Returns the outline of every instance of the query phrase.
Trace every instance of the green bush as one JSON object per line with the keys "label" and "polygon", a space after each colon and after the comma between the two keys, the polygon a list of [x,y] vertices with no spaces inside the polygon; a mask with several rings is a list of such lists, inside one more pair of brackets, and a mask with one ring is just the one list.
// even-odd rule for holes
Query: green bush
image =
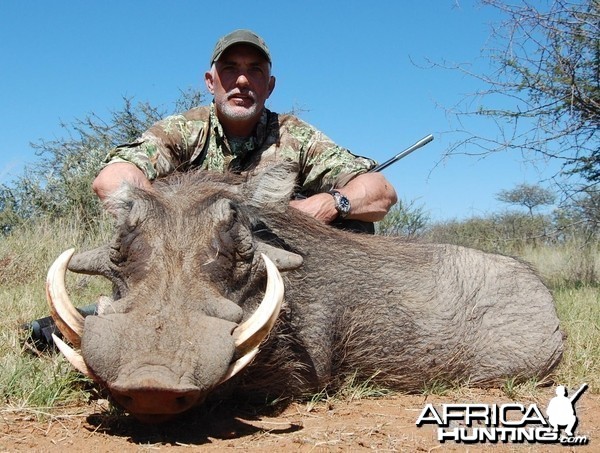
{"label": "green bush", "polygon": [[[130,142],[137,138],[154,123],[166,115],[166,111],[155,107],[144,101],[134,105],[131,99],[124,98],[123,108],[111,113],[109,119],[104,119],[92,113],[82,119],[78,119],[69,124],[62,124],[66,138],[51,140],[43,140],[32,145],[40,157],[33,165],[27,166],[23,174],[10,183],[0,186],[0,232],[9,233],[16,227],[43,217],[53,219],[75,216],[85,226],[92,226],[101,213],[102,208],[91,188],[92,182],[99,170],[108,151],[119,144]],[[202,97],[198,91],[190,90],[181,93],[180,99],[175,102],[175,111],[188,109],[199,103]]]}
{"label": "green bush", "polygon": [[532,215],[511,211],[507,211],[499,214],[495,214],[485,217],[476,217],[461,221],[454,220],[435,224],[430,227],[426,235],[427,239],[433,242],[448,243],[476,248],[482,250],[496,253],[517,254],[526,246],[535,246],[552,243],[554,239],[552,235],[553,226],[550,217],[542,215]]}
{"label": "green bush", "polygon": [[390,210],[385,217],[381,221],[376,223],[376,233],[380,235],[389,236],[401,236],[409,238],[419,237],[425,230],[429,221],[429,216],[426,212],[423,206],[416,206],[414,201],[408,202],[399,200]]}

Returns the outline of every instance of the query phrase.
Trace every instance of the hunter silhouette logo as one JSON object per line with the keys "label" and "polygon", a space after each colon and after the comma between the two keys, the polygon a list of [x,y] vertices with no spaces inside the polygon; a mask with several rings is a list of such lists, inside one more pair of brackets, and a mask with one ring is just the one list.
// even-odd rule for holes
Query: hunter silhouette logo
{"label": "hunter silhouette logo", "polygon": [[566,436],[570,437],[574,437],[574,429],[576,428],[578,421],[575,410],[575,404],[577,400],[588,387],[587,383],[584,383],[576,393],[570,398],[568,397],[566,388],[562,385],[558,385],[556,389],[556,396],[550,401],[546,412],[550,425],[552,425],[554,432],[558,432],[560,426],[566,427],[565,432]]}
{"label": "hunter silhouette logo", "polygon": [[576,413],[576,402],[589,386],[584,383],[570,398],[564,385],[558,385],[555,391],[557,395],[550,400],[544,415],[535,403],[527,405],[518,403],[496,404],[443,404],[437,408],[431,402],[424,407],[416,422],[418,427],[428,424],[437,425],[437,439],[442,443],[450,441],[467,444],[488,442],[493,443],[559,443],[565,445],[586,445],[589,441],[587,436],[575,435],[578,419]]}

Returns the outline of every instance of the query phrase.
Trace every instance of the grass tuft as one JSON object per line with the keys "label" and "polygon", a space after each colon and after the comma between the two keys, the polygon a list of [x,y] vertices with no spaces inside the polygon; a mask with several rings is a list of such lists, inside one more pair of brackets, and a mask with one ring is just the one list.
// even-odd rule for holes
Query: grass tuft
{"label": "grass tuft", "polygon": [[554,290],[558,314],[563,331],[567,334],[565,351],[561,362],[555,374],[556,381],[571,388],[578,387],[586,381],[589,386],[589,391],[596,393],[600,391],[600,287],[584,286],[578,288],[564,287]]}

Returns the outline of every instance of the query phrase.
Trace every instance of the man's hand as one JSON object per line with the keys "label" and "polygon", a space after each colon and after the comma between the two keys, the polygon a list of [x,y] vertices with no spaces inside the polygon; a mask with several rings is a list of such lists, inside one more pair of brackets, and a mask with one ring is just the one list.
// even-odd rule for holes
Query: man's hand
{"label": "man's hand", "polygon": [[330,223],[337,218],[338,214],[333,197],[328,193],[320,193],[307,198],[291,200],[289,205],[325,223]]}

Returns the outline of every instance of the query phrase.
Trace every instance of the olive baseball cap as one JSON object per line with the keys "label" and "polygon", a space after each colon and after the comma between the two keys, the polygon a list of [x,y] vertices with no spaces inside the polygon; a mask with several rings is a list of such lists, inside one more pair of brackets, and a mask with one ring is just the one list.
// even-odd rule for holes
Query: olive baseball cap
{"label": "olive baseball cap", "polygon": [[220,38],[216,44],[210,61],[210,66],[221,57],[224,52],[230,47],[236,44],[248,44],[253,46],[260,50],[265,56],[270,65],[271,63],[271,58],[269,50],[264,40],[254,32],[244,29],[238,29]]}

